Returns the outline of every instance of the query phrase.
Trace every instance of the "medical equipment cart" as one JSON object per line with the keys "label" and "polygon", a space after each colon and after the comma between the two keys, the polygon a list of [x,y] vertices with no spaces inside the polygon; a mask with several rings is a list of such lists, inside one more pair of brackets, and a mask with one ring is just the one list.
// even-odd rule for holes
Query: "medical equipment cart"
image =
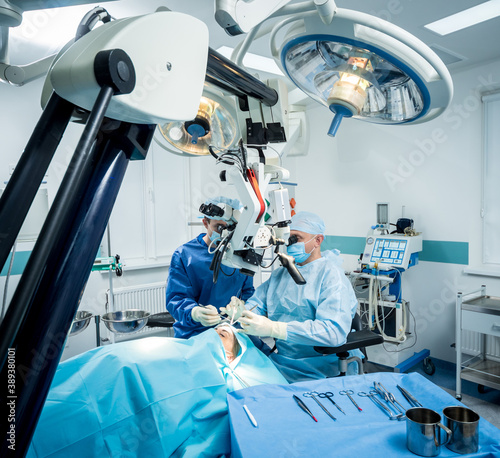
{"label": "medical equipment cart", "polygon": [[[485,386],[500,390],[500,361],[489,354],[489,349],[493,341],[500,336],[500,298],[486,295],[486,286],[482,285],[481,289],[465,294],[458,291],[456,301],[456,397],[460,401],[462,397],[461,388],[461,379],[468,380],[478,384],[479,392]],[[464,349],[462,337],[462,331],[473,331],[480,334],[479,353],[472,355],[467,361],[462,361],[462,353]]]}

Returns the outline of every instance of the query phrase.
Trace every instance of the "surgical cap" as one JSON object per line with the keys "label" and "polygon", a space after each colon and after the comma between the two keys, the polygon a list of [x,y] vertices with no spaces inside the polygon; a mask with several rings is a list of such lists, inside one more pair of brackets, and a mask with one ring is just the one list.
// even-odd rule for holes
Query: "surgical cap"
{"label": "surgical cap", "polygon": [[[210,198],[205,201],[205,205],[213,204],[216,205],[222,204],[226,204],[230,206],[234,209],[237,210],[241,210],[243,206],[242,205],[238,199],[233,199],[223,196],[217,196],[219,197]],[[205,217],[209,219],[220,219],[217,217],[213,217],[205,215],[202,215]]]}
{"label": "surgical cap", "polygon": [[323,220],[317,215],[310,212],[302,211],[295,214],[292,218],[292,222],[290,226],[290,230],[294,230],[304,232],[310,234],[316,235],[317,234],[324,235],[325,231],[325,225]]}

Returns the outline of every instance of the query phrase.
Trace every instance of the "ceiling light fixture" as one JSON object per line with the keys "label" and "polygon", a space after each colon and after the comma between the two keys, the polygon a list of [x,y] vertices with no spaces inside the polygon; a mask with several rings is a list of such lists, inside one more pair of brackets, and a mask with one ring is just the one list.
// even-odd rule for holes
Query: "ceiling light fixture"
{"label": "ceiling light fixture", "polygon": [[428,24],[424,26],[426,28],[442,36],[444,36],[494,18],[500,16],[500,0],[491,0],[459,12]]}

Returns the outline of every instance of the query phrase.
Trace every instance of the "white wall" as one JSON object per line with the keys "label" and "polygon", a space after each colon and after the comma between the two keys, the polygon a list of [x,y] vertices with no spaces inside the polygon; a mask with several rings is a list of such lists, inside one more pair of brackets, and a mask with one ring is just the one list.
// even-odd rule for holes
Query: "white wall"
{"label": "white wall", "polygon": [[[480,214],[481,192],[482,111],[479,94],[500,88],[500,61],[489,65],[464,71],[453,75],[455,94],[449,109],[440,117],[425,124],[393,127],[371,124],[349,119],[344,120],[334,140],[326,134],[333,115],[323,106],[308,110],[311,142],[308,156],[288,159],[286,164],[294,173],[293,177],[299,184],[295,195],[299,208],[316,212],[324,217],[329,235],[365,237],[370,226],[376,222],[376,202],[389,202],[391,221],[396,222],[405,206],[405,216],[414,219],[416,229],[423,232],[424,240],[469,242],[469,265],[479,268],[481,261],[481,221]],[[500,278],[463,275],[463,268],[467,266],[441,263],[422,262],[403,274],[403,297],[410,301],[418,322],[418,342],[414,350],[431,349],[431,356],[454,362],[454,351],[450,346],[455,340],[454,300],[457,290],[471,291],[486,283],[488,294],[500,295]],[[346,256],[345,268],[349,270],[356,268],[357,256]]]}

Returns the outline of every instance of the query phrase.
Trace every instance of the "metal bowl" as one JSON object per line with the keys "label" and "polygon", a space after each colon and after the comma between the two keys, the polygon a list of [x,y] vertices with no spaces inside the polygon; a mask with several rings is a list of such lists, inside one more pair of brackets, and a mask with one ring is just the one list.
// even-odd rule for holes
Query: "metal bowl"
{"label": "metal bowl", "polygon": [[69,332],[69,336],[73,336],[78,334],[85,330],[88,326],[93,315],[91,312],[83,311],[78,311],[72,323],[71,328]]}
{"label": "metal bowl", "polygon": [[139,331],[144,328],[147,323],[150,313],[142,310],[134,309],[107,313],[101,316],[102,321],[103,321],[108,329],[114,333],[121,334],[127,334]]}

